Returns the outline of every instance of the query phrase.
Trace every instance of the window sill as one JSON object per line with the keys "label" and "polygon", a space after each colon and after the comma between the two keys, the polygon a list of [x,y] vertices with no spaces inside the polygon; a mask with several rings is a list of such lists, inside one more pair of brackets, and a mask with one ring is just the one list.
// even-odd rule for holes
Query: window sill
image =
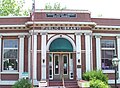
{"label": "window sill", "polygon": [[4,72],[0,72],[2,74],[19,74],[19,72],[17,71],[2,71]]}
{"label": "window sill", "polygon": [[102,70],[104,74],[105,73],[115,73],[115,71],[113,70]]}

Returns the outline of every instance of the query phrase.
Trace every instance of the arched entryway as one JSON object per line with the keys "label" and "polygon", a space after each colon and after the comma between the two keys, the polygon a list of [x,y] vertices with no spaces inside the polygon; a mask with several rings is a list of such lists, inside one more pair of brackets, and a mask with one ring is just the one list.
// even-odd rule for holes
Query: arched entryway
{"label": "arched entryway", "polygon": [[49,47],[49,79],[54,80],[61,80],[63,75],[65,80],[73,79],[73,72],[74,74],[73,70],[73,66],[74,68],[73,63],[73,58],[74,56],[73,51],[73,47],[70,41],[65,38],[58,38],[54,39],[51,43]]}

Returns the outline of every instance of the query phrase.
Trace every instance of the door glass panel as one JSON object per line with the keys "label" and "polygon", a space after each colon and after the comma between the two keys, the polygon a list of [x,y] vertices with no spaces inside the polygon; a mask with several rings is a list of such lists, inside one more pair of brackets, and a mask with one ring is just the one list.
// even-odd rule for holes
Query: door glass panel
{"label": "door glass panel", "polygon": [[67,74],[68,65],[67,56],[63,56],[64,64],[64,74]]}
{"label": "door glass panel", "polygon": [[54,65],[55,70],[55,74],[59,74],[59,56],[57,55],[55,55],[55,67]]}

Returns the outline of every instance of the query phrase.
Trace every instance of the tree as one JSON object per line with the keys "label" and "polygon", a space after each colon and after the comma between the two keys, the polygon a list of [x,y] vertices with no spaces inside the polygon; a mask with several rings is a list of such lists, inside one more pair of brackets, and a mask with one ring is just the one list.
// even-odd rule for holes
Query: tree
{"label": "tree", "polygon": [[29,10],[24,10],[24,5],[25,3],[24,2],[20,0],[21,1],[15,0],[1,0],[0,5],[0,16],[27,16],[29,12],[27,11]]}
{"label": "tree", "polygon": [[57,2],[53,4],[55,5],[53,7],[50,3],[46,3],[45,6],[45,10],[62,10],[66,9],[66,5],[65,7],[61,7],[61,4]]}

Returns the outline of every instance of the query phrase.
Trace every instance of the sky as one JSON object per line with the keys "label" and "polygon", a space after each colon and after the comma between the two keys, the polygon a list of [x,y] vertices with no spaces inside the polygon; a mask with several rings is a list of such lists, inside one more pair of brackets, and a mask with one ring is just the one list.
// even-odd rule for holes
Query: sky
{"label": "sky", "polygon": [[[64,7],[66,6],[68,10],[69,9],[85,10],[89,10],[91,13],[91,17],[96,17],[111,18],[120,18],[120,0],[35,0],[36,9],[44,9],[46,3],[51,3],[49,4],[54,5],[54,3],[59,2],[63,8]],[[25,0],[26,4],[27,5],[25,6],[30,8],[31,6],[32,0]]]}

